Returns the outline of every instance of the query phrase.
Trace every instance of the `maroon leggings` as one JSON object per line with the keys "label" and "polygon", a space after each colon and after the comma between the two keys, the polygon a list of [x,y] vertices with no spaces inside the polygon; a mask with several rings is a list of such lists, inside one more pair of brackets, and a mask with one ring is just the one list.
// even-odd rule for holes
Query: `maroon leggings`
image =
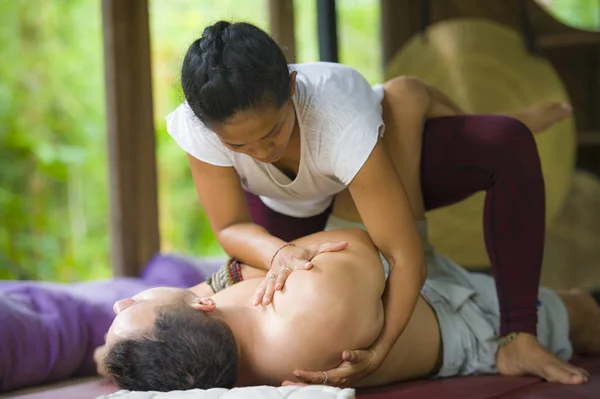
{"label": "maroon leggings", "polygon": [[[511,332],[527,332],[535,335],[537,322],[537,299],[545,230],[545,199],[544,184],[540,161],[533,135],[525,125],[515,119],[494,115],[472,115],[436,118],[428,121],[424,128],[421,168],[421,184],[426,209],[431,210],[452,204],[464,199],[479,191],[486,191],[484,210],[484,234],[486,247],[492,267],[499,299],[501,320],[501,336]],[[248,204],[254,221],[264,227],[272,234],[288,241],[323,229],[331,209],[311,218],[295,218],[279,214],[269,209],[254,194],[246,193]]]}

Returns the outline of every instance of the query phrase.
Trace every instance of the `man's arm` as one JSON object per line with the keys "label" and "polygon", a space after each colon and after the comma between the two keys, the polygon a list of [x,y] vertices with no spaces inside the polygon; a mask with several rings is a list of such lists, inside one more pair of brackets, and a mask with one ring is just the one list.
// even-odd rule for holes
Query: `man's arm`
{"label": "man's arm", "polygon": [[[267,275],[267,270],[247,265],[248,264],[241,264],[241,271],[243,280],[248,280],[254,278],[263,278]],[[190,291],[200,298],[207,297],[214,295],[212,288],[205,281],[190,288]]]}

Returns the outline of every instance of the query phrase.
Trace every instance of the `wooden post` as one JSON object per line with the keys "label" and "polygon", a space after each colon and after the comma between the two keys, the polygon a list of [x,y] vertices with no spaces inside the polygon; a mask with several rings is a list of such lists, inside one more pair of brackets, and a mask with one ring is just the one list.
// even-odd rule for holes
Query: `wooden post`
{"label": "wooden post", "polygon": [[105,68],[107,124],[107,135],[109,170],[110,222],[112,268],[116,276],[137,276],[150,258],[160,250],[158,218],[155,137],[153,119],[148,0],[103,0],[102,4]]}
{"label": "wooden post", "polygon": [[269,12],[271,36],[280,46],[283,50],[288,62],[295,62],[295,42],[294,17],[293,0],[269,0]]}
{"label": "wooden post", "polygon": [[417,5],[412,1],[404,0],[400,1],[396,0],[380,0],[381,35],[382,49],[382,66],[385,73],[389,63],[401,46],[418,30],[419,18],[420,14]]}
{"label": "wooden post", "polygon": [[319,50],[319,57],[320,61],[329,62],[339,62],[338,51],[337,16],[335,0],[317,0],[317,21]]}

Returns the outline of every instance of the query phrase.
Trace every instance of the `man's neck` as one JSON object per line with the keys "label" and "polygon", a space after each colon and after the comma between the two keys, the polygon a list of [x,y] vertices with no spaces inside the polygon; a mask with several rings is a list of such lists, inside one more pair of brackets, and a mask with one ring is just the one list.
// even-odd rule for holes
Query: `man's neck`
{"label": "man's neck", "polygon": [[251,351],[257,330],[256,328],[258,321],[256,317],[258,313],[253,311],[246,306],[236,306],[231,305],[219,307],[214,311],[213,316],[219,318],[228,324],[235,338],[238,349],[238,359],[239,363],[238,370],[238,385],[248,385],[247,381],[252,381],[252,376],[249,370],[252,370],[252,355]]}

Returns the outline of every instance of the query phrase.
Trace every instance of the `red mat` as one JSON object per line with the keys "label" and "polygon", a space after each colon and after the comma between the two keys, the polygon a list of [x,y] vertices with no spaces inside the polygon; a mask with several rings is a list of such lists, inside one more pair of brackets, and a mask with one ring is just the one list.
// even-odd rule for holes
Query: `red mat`
{"label": "red mat", "polygon": [[576,359],[573,363],[588,370],[591,376],[587,384],[579,385],[563,385],[545,382],[537,378],[527,377],[474,376],[407,382],[384,387],[359,391],[358,399],[427,399],[431,398],[440,399],[545,399],[600,399],[600,357]]}
{"label": "red mat", "polygon": [[[535,378],[525,377],[476,376],[472,377],[449,378],[437,380],[426,380],[402,383],[380,388],[359,391],[357,399],[457,399],[592,399],[600,399],[600,357],[579,359],[573,363],[587,369],[591,375],[589,382],[583,385],[572,386],[547,383]],[[115,392],[119,389],[110,383],[99,381],[94,381],[60,388],[12,397],[18,399],[92,399],[98,396]]]}

